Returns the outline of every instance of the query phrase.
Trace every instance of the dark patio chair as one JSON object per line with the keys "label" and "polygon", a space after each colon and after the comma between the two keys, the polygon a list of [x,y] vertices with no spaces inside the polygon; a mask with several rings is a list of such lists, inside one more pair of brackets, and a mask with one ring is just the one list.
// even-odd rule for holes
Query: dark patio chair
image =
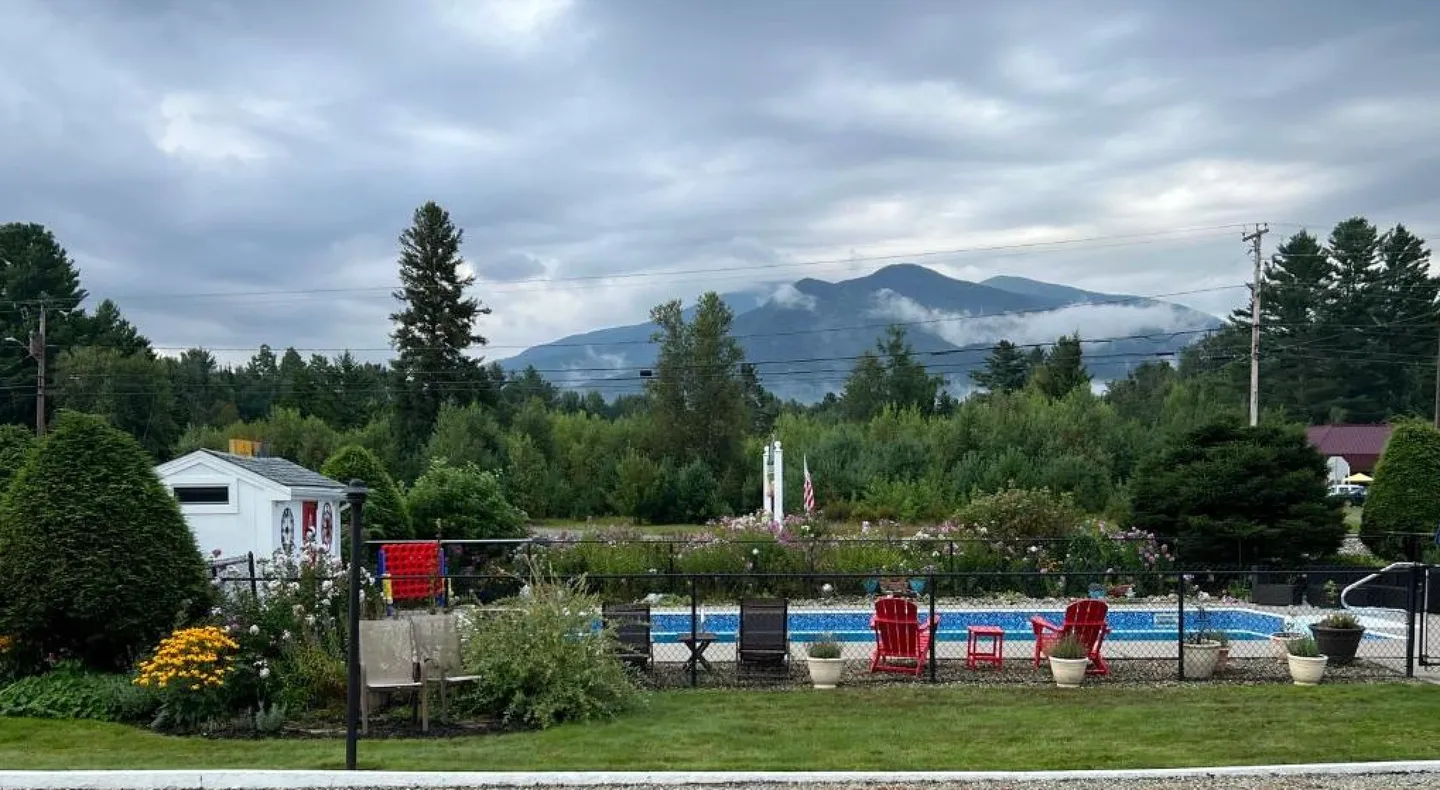
{"label": "dark patio chair", "polygon": [[737,675],[771,674],[788,676],[789,669],[788,604],[785,599],[747,599],[741,601],[739,630],[736,655],[737,665]]}
{"label": "dark patio chair", "polygon": [[648,604],[611,604],[607,603],[602,605],[602,618],[606,627],[611,629],[616,638],[618,655],[625,663],[644,669],[648,668],[653,660],[653,648],[651,636],[651,610]]}

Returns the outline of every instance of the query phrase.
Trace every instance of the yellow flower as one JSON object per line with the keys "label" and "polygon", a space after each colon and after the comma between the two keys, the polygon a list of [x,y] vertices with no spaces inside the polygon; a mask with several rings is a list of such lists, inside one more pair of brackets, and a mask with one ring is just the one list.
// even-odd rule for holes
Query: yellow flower
{"label": "yellow flower", "polygon": [[208,686],[222,685],[225,675],[231,671],[229,651],[238,650],[238,645],[216,627],[200,627],[177,630],[158,646],[153,656],[139,665],[139,676],[135,679],[135,684],[149,687],[168,688],[172,681],[180,681],[188,690],[199,691]]}

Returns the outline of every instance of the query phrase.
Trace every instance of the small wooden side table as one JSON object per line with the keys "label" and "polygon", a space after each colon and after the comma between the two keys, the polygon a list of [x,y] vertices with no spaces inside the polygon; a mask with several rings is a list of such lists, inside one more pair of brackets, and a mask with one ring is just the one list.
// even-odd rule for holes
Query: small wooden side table
{"label": "small wooden side table", "polygon": [[998,668],[1003,668],[1004,630],[996,626],[971,625],[967,627],[967,645],[966,668],[975,670],[980,663],[990,664]]}

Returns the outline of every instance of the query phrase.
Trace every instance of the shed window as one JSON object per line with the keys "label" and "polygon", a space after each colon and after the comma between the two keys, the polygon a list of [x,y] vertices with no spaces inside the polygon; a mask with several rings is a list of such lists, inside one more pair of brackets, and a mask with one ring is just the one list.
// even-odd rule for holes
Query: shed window
{"label": "shed window", "polygon": [[183,504],[223,505],[229,504],[229,486],[178,486],[173,489],[176,499]]}

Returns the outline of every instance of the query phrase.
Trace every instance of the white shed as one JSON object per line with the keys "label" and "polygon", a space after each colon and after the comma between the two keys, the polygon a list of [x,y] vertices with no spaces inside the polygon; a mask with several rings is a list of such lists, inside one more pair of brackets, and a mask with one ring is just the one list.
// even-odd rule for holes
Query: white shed
{"label": "white shed", "polygon": [[283,458],[253,457],[201,449],[155,467],[156,474],[180,502],[181,510],[203,554],[237,558],[253,551],[257,560],[269,558],[278,548],[293,553],[302,545],[316,543],[338,553],[340,542],[340,511],[345,485]]}

